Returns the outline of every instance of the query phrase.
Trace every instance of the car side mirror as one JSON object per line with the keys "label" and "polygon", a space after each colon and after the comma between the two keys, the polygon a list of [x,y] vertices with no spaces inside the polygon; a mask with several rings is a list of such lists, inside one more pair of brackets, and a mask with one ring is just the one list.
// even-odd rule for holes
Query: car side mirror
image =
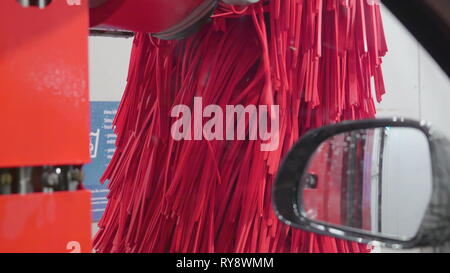
{"label": "car side mirror", "polygon": [[274,208],[279,219],[291,226],[320,234],[363,243],[377,242],[384,246],[396,248],[410,248],[422,246],[439,246],[450,240],[450,142],[442,135],[430,128],[427,124],[405,119],[378,119],[347,122],[326,126],[309,132],[291,149],[280,168],[273,189]]}

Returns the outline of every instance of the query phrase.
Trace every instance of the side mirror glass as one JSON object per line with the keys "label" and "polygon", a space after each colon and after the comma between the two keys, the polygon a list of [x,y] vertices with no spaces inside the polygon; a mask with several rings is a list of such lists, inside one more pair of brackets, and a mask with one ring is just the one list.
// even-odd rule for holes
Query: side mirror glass
{"label": "side mirror glass", "polygon": [[340,133],[323,141],[311,156],[308,165],[300,182],[298,204],[302,214],[310,220],[338,226],[372,234],[405,241],[411,240],[417,234],[426,210],[430,201],[432,188],[432,176],[430,148],[426,135],[421,131],[415,128],[389,127],[382,127],[370,129],[358,129]]}
{"label": "side mirror glass", "polygon": [[[310,132],[303,137],[289,153],[280,169],[274,186],[273,195],[275,209],[280,219],[289,225],[309,231],[364,243],[377,241],[396,248],[408,248],[420,245],[434,245],[450,240],[450,179],[450,145],[447,139],[422,123],[409,120],[392,120],[386,119],[349,122],[323,127]],[[436,217],[437,210],[440,216]]]}

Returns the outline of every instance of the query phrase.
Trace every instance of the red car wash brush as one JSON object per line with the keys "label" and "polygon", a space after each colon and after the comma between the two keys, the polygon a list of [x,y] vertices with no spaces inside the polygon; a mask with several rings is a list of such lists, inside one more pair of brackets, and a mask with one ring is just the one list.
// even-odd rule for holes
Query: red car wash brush
{"label": "red car wash brush", "polygon": [[[102,179],[109,182],[109,201],[94,241],[96,252],[368,252],[366,246],[292,229],[278,220],[272,209],[271,196],[272,182],[283,157],[292,145],[309,129],[348,119],[372,118],[376,114],[372,93],[379,101],[384,92],[381,58],[387,51],[379,6],[375,1],[357,0],[270,0],[243,7],[220,4],[212,16],[212,21],[195,34],[184,40],[172,41],[159,40],[144,33],[138,33],[134,40],[126,89],[114,123],[117,136],[117,150]],[[227,109],[236,105],[255,106],[260,116],[267,109],[269,131],[278,131],[270,140],[257,137],[250,119],[239,125],[237,121],[229,122],[230,117],[215,110],[214,131],[209,126],[212,115],[207,116],[207,109]],[[184,120],[181,140],[174,136],[174,126]],[[268,149],[261,149],[268,140],[276,145]],[[234,128],[234,133],[244,138],[227,133]],[[376,89],[372,92],[372,78]]]}

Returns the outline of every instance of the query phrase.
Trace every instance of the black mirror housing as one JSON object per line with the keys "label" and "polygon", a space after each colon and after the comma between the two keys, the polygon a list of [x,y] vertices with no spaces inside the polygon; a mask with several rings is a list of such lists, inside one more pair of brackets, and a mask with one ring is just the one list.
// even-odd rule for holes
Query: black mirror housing
{"label": "black mirror housing", "polygon": [[[344,122],[323,127],[310,131],[299,141],[293,147],[284,160],[277,175],[272,194],[273,205],[277,216],[283,222],[296,228],[320,234],[363,243],[378,242],[385,246],[395,248],[408,248],[430,246],[438,246],[450,241],[450,143],[448,139],[425,123],[401,118],[379,119]],[[308,165],[310,159],[320,145],[326,140],[335,135],[361,129],[373,129],[382,127],[395,127],[414,128],[420,130],[427,138],[430,150],[432,179],[432,187],[431,198],[417,233],[413,238],[404,241],[343,227],[316,221],[309,219],[303,214],[299,199],[303,197],[299,192],[299,183]]]}

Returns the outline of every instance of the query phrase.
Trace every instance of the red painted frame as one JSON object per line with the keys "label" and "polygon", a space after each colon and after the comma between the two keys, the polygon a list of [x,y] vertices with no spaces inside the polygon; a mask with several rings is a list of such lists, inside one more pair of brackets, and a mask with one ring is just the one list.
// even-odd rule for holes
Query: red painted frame
{"label": "red painted frame", "polygon": [[80,5],[70,5],[65,1],[53,1],[44,9],[33,7],[24,8],[15,0],[0,1],[0,168],[7,167],[66,164],[81,164],[89,161],[89,114],[88,79],[88,10],[87,1],[79,1]]}

